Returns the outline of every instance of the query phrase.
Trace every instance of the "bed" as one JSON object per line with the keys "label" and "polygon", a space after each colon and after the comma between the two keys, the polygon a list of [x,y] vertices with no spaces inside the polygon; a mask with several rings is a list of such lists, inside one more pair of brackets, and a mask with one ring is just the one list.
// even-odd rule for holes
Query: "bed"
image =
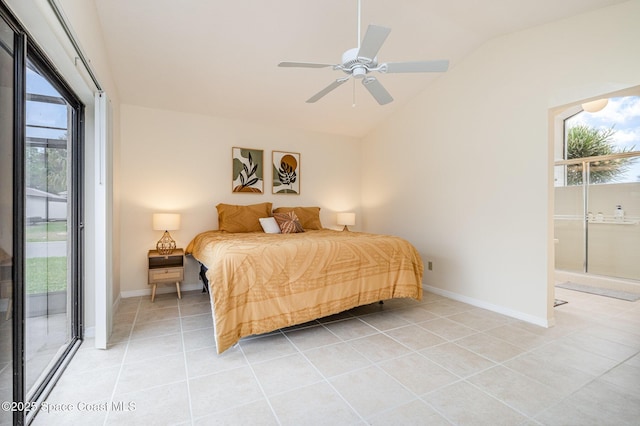
{"label": "bed", "polygon": [[[315,222],[299,221],[291,209],[287,214],[289,218],[296,218],[298,231],[285,233],[266,233],[263,228],[230,233],[235,227],[224,226],[229,222],[218,205],[220,229],[199,233],[188,245],[186,251],[204,266],[209,287],[217,352],[221,353],[246,336],[265,333],[344,311],[362,305],[393,298],[412,298],[420,300],[422,296],[423,263],[416,249],[405,240],[397,237],[356,232],[345,232],[323,229],[314,213],[310,216]],[[245,227],[247,217],[238,221]],[[269,205],[266,209],[270,215],[270,203],[262,203]]]}

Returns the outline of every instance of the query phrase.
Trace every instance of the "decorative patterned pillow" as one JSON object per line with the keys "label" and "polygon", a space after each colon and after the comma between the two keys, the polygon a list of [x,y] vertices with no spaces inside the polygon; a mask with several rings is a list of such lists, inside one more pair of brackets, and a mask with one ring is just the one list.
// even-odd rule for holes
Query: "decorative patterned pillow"
{"label": "decorative patterned pillow", "polygon": [[304,230],[298,219],[296,214],[292,211],[285,213],[274,213],[274,217],[280,228],[282,233],[295,233],[304,232]]}
{"label": "decorative patterned pillow", "polygon": [[323,229],[320,219],[319,215],[320,207],[278,207],[272,212],[277,213],[285,213],[291,211],[295,213],[304,230],[319,230]]}
{"label": "decorative patterned pillow", "polygon": [[259,221],[260,217],[269,217],[272,206],[270,202],[244,206],[240,205],[219,204],[216,206],[218,214],[218,222],[219,230],[224,231],[237,233],[250,232],[259,232],[263,231]]}

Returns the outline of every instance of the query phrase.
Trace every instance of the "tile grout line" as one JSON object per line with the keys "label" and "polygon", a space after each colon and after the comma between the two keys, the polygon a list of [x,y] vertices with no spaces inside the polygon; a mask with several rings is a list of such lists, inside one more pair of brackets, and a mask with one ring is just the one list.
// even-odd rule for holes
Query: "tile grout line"
{"label": "tile grout line", "polygon": [[178,310],[178,315],[180,327],[180,333],[182,346],[182,350],[185,369],[185,377],[187,388],[187,398],[189,409],[190,424],[194,425],[194,418],[190,385],[188,363],[187,356],[187,352],[186,348],[184,335],[183,320],[181,308],[181,299],[177,302]]}
{"label": "tile grout line", "polygon": [[[361,413],[354,408],[346,399],[334,386],[331,382],[316,366],[296,344],[284,333],[283,333],[285,337],[289,342],[307,362],[320,376],[323,380],[306,386],[310,386],[315,384],[324,382],[328,384],[328,385],[342,401],[344,401],[349,408],[366,424],[368,423]],[[363,369],[371,366],[367,366],[362,368]],[[328,346],[328,345],[319,346],[319,347]],[[340,343],[346,343],[345,341]]]}
{"label": "tile grout line", "polygon": [[[356,348],[350,345],[353,349],[371,363],[369,366],[357,370],[361,370],[373,366],[415,397],[410,401],[401,403],[397,405],[384,410],[375,415],[379,415],[393,410],[414,401],[419,401],[426,404],[430,407],[444,419],[452,423],[446,415],[438,410],[433,405],[426,401],[419,395],[395,377],[388,373],[382,368],[381,364],[386,362],[395,360],[414,354],[422,357],[447,371],[458,379],[453,382],[441,387],[442,388],[449,386],[456,383],[466,382],[466,378],[461,376],[436,362],[420,352],[422,350],[426,349],[428,348],[416,349],[412,348],[385,332],[398,329],[403,327],[412,325],[419,326],[418,323],[404,319],[409,322],[402,326],[383,330],[367,322],[366,323],[366,318],[361,318],[372,314],[355,315],[355,317],[375,329],[378,332],[370,335],[347,340],[343,340],[343,343],[348,343],[352,341],[378,334],[385,336],[391,339],[402,346],[408,349],[410,352],[401,355],[395,356],[385,360],[377,362],[372,361],[363,353]],[[447,343],[451,343],[455,344],[454,341],[448,339],[443,336],[440,336],[446,341],[442,343],[431,347],[443,345]],[[433,314],[442,319],[447,317],[436,313],[430,312]],[[482,370],[482,372],[495,367],[495,365]],[[477,334],[481,333],[481,331],[471,329]],[[471,352],[486,359],[485,357],[472,351]],[[485,391],[481,390],[483,393],[487,393]],[[461,313],[469,312],[468,310]],[[366,419],[362,419],[367,423]],[[451,315],[457,315],[456,313]],[[343,374],[349,374],[350,372]],[[488,395],[489,396],[493,398],[493,396]],[[499,401],[503,403],[505,402]]]}
{"label": "tile grout line", "polygon": [[[468,380],[470,378],[483,373],[493,368],[497,368],[495,366],[488,369],[486,369],[468,377],[463,379],[464,382],[475,388],[490,398],[495,400],[524,417],[529,421],[535,421],[535,417],[526,413],[497,396],[489,392],[478,385]],[[535,414],[535,416],[540,415],[543,410]]]}
{"label": "tile grout line", "polygon": [[[134,328],[135,327],[140,310],[142,302],[141,296],[138,301],[138,305],[136,311],[126,342],[126,344],[122,359],[120,363],[120,367],[117,374],[113,390],[111,395],[110,402],[112,405],[114,400],[116,391],[117,390],[124,366]],[[107,410],[104,421],[103,425],[107,425],[108,417],[109,419],[110,410]]]}
{"label": "tile grout line", "polygon": [[[355,315],[351,318],[344,320],[356,319],[373,328],[376,332],[370,335],[355,337],[351,339],[344,339],[340,337],[322,323],[323,328],[328,331],[340,340],[340,342],[321,346],[313,349],[340,344],[346,344],[371,364],[331,377],[335,378],[373,367],[388,377],[415,397],[411,401],[404,402],[375,414],[378,415],[390,411],[414,401],[420,401],[432,406],[427,402],[422,400],[420,396],[414,392],[405,385],[385,371],[379,364],[401,358],[413,354],[421,356],[430,361],[427,357],[405,344],[386,334],[384,330],[380,329],[369,323],[363,317],[379,313],[379,312]],[[386,336],[407,349],[411,352],[400,355],[378,362],[374,362],[350,343],[356,340],[362,339],[377,335],[375,334]],[[284,333],[286,337],[290,342],[321,376],[324,380],[336,393],[365,423],[369,423],[344,397],[333,385],[329,379],[309,360],[303,351]],[[418,325],[414,322],[408,321],[407,324],[387,330],[388,331],[412,325]],[[454,373],[450,372],[455,376],[459,378],[456,382],[465,380]]]}
{"label": "tile grout line", "polygon": [[[603,325],[601,320],[597,320],[582,328],[573,330],[564,335],[555,338],[541,345],[526,351],[515,357],[500,363],[501,366],[542,386],[549,387],[550,385],[535,378],[527,375],[504,364],[509,361],[534,353],[541,348],[551,345],[569,337],[583,332],[589,328]],[[541,410],[534,415],[528,416],[531,420],[537,422],[536,418],[545,413],[560,405],[572,396],[581,391],[590,384],[600,379],[606,374],[621,365],[625,363],[636,355],[633,355],[622,361],[619,361],[613,366],[609,368],[604,372],[597,375],[580,370],[575,370],[594,377],[588,381],[572,391],[563,396],[553,404]],[[585,349],[580,349],[592,354],[611,359],[607,357]],[[504,403],[512,407],[504,401]],[[470,381],[469,383],[473,385]]]}
{"label": "tile grout line", "polygon": [[[424,400],[421,395],[414,392],[393,376],[387,373],[379,364],[401,358],[412,354],[416,354],[424,358],[459,378],[453,382],[443,386],[441,388],[464,382],[472,386],[484,394],[527,418],[528,421],[533,418],[505,401],[481,388],[468,380],[469,378],[483,373],[499,366],[503,366],[503,361],[496,361],[476,351],[458,344],[456,342],[470,336],[481,334],[487,336],[492,337],[505,343],[510,343],[485,333],[485,332],[505,325],[506,323],[483,330],[471,329],[476,332],[468,336],[452,340],[448,340],[443,336],[439,336],[446,340],[445,342],[425,348],[419,349],[413,349],[381,330],[380,333],[385,335],[400,344],[406,347],[413,352],[401,355],[378,363],[374,363],[377,367],[415,396],[419,400],[425,403],[449,422],[448,417],[427,401]],[[453,344],[495,364],[480,370],[468,376],[461,376],[443,365],[425,355],[420,351],[434,347],[441,346],[448,343]],[[517,347],[523,349],[525,353],[531,352],[523,348]],[[507,361],[522,355],[520,354],[515,357],[509,358]],[[424,396],[436,390],[435,389],[423,395]],[[390,411],[396,407],[393,407],[384,411]],[[458,322],[452,319],[450,321]],[[458,323],[464,326],[466,324]]]}
{"label": "tile grout line", "polygon": [[[243,356],[247,365],[251,372],[255,381],[256,381],[261,392],[278,425],[282,425],[282,423],[279,418],[279,417],[274,409],[268,396],[256,374],[252,364],[249,360],[239,341],[237,345]],[[285,334],[283,333],[280,331],[281,334]],[[281,356],[277,358],[282,358]]]}

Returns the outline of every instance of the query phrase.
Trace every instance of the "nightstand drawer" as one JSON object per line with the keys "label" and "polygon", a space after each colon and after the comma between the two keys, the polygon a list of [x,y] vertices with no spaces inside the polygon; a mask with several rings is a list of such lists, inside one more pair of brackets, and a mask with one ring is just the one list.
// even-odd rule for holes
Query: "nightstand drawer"
{"label": "nightstand drawer", "polygon": [[150,269],[148,275],[149,283],[172,282],[177,282],[183,280],[183,268],[158,268],[154,269]]}

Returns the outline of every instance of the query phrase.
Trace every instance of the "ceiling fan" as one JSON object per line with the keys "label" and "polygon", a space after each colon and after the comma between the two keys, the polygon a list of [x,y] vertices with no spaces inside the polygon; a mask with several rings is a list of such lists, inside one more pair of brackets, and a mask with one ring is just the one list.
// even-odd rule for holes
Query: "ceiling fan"
{"label": "ceiling fan", "polygon": [[376,25],[370,24],[360,44],[360,33],[361,7],[360,0],[358,0],[358,47],[350,49],[343,53],[341,64],[312,63],[304,62],[279,62],[278,67],[323,68],[328,67],[345,72],[346,76],[339,78],[307,100],[306,103],[314,103],[338,87],[347,82],[350,78],[361,79],[363,85],[381,106],[393,101],[392,97],[377,79],[368,74],[374,72],[389,73],[443,72],[448,70],[449,60],[439,60],[402,62],[378,63],[377,54],[392,29]]}

